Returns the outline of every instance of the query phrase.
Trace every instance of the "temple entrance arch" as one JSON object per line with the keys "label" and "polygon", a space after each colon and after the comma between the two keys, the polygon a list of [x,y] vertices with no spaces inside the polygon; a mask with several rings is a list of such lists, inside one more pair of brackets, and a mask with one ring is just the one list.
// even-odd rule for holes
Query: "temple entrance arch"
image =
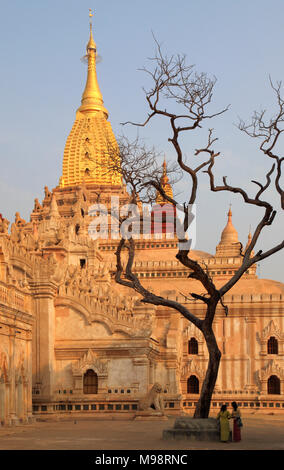
{"label": "temple entrance arch", "polygon": [[267,393],[270,394],[276,394],[280,395],[280,379],[275,375],[271,375],[268,380],[267,385]]}
{"label": "temple entrance arch", "polygon": [[86,394],[97,394],[98,392],[98,376],[94,370],[90,369],[89,369],[84,373],[83,380],[83,393]]}
{"label": "temple entrance arch", "polygon": [[108,373],[108,360],[100,359],[93,351],[89,349],[77,362],[72,365],[72,373],[74,381],[74,393],[78,395],[97,394],[106,393],[107,389]]}
{"label": "temple entrance arch", "polygon": [[199,392],[199,382],[198,378],[194,375],[192,375],[188,378],[187,385],[187,393],[190,394],[198,394]]}

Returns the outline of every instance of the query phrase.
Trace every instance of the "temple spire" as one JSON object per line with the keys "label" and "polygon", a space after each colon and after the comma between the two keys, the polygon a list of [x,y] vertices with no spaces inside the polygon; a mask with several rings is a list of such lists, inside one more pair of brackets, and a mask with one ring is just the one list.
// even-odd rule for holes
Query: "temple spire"
{"label": "temple spire", "polygon": [[222,232],[221,237],[220,243],[216,246],[216,257],[236,256],[240,256],[242,246],[238,238],[238,233],[234,226],[232,222],[232,216],[231,203],[227,214],[228,220],[227,218],[227,223],[225,227]]}
{"label": "temple spire", "polygon": [[[120,188],[122,184],[122,178],[120,172],[113,169],[114,163],[114,158],[119,166],[119,149],[108,118],[108,112],[104,106],[101,92],[98,84],[96,72],[96,45],[93,37],[92,26],[92,20],[90,22],[90,34],[87,46],[87,52],[88,68],[86,85],[83,93],[81,106],[77,109],[75,121],[67,139],[64,151],[62,176],[59,183],[61,188],[72,187],[83,184],[89,186],[90,184],[111,187],[115,186]],[[91,20],[93,15],[91,10],[89,15]]]}
{"label": "temple spire", "polygon": [[237,243],[238,241],[238,235],[237,231],[233,225],[232,220],[232,216],[231,203],[229,209],[227,216],[228,216],[228,219],[227,224],[225,227],[221,235],[221,243]]}
{"label": "temple spire", "polygon": [[55,195],[53,194],[52,196],[49,213],[48,218],[51,219],[56,219],[60,218],[60,214],[58,209],[58,205],[57,204]]}
{"label": "temple spire", "polygon": [[[160,183],[167,196],[173,199],[173,192],[170,182],[169,184],[169,179],[167,173],[167,167],[166,160],[164,157],[163,168],[163,172],[160,181]],[[156,204],[162,204],[169,203],[169,201],[165,200],[162,196],[159,191],[157,191],[156,200]]]}
{"label": "temple spire", "polygon": [[103,112],[106,118],[108,118],[108,110],[104,107],[102,93],[101,93],[97,79],[96,68],[96,59],[97,53],[96,48],[96,44],[93,37],[92,26],[92,19],[93,15],[92,10],[89,10],[90,24],[90,34],[88,43],[86,49],[87,50],[88,68],[86,85],[82,96],[81,105],[77,111],[84,113],[93,114],[99,112]]}
{"label": "temple spire", "polygon": [[[251,227],[250,227],[248,235],[248,240],[244,251],[246,251],[249,247],[251,243],[252,239],[251,231]],[[252,250],[250,257],[252,257],[254,255],[254,251]]]}

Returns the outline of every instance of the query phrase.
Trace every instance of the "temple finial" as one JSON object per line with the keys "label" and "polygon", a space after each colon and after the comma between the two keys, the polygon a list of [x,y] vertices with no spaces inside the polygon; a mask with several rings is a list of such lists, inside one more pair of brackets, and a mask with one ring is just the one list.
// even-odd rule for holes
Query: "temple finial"
{"label": "temple finial", "polygon": [[228,216],[231,218],[232,216],[232,212],[231,207],[232,209],[232,203],[230,203],[229,206]]}
{"label": "temple finial", "polygon": [[[251,228],[251,224],[249,227],[248,240],[246,245],[245,250],[246,251],[250,245],[252,240]],[[250,257],[252,257],[254,255],[254,251],[252,250]]]}
{"label": "temple finial", "polygon": [[89,9],[89,16],[90,22],[89,20],[90,30],[90,36],[89,41],[87,45],[87,54],[88,54],[90,49],[93,49],[95,52],[95,56],[96,54],[96,45],[93,36],[93,30],[92,17],[94,16],[91,9]]}
{"label": "temple finial", "polygon": [[96,57],[97,55],[96,44],[93,37],[92,28],[92,21],[93,13],[91,9],[89,9],[90,27],[90,35],[88,43],[86,48],[87,50],[88,68],[87,79],[85,89],[82,96],[81,105],[78,111],[85,113],[92,113],[102,112],[107,119],[108,116],[108,112],[103,104],[103,100],[101,92],[98,84],[96,70]]}
{"label": "temple finial", "polygon": [[89,18],[90,30],[90,34],[92,34],[92,27],[93,29],[92,19],[94,15],[91,8],[90,10],[89,8]]}
{"label": "temple finial", "polygon": [[252,239],[251,228],[251,224],[249,227],[248,240],[249,244],[250,243]]}

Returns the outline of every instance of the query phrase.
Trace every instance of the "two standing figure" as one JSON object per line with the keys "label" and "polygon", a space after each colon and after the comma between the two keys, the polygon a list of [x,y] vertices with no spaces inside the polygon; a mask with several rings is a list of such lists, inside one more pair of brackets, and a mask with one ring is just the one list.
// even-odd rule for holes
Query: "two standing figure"
{"label": "two standing figure", "polygon": [[236,402],[232,402],[233,409],[232,413],[229,412],[226,405],[222,405],[221,409],[217,416],[220,422],[220,440],[223,442],[228,442],[230,435],[230,429],[229,420],[233,418],[233,441],[238,442],[241,440],[241,414],[239,410]]}

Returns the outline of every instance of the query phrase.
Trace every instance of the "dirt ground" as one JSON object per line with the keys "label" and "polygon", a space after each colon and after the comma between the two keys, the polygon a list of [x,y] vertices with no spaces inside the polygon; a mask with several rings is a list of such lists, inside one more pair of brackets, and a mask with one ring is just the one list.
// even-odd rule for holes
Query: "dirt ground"
{"label": "dirt ground", "polygon": [[168,421],[139,421],[96,417],[78,416],[74,418],[66,418],[59,421],[38,421],[33,424],[12,427],[0,428],[0,450],[146,450],[252,450],[284,450],[284,415],[243,414],[242,440],[238,443],[205,442],[180,440],[162,440],[163,429],[172,428],[176,417],[169,417]]}

